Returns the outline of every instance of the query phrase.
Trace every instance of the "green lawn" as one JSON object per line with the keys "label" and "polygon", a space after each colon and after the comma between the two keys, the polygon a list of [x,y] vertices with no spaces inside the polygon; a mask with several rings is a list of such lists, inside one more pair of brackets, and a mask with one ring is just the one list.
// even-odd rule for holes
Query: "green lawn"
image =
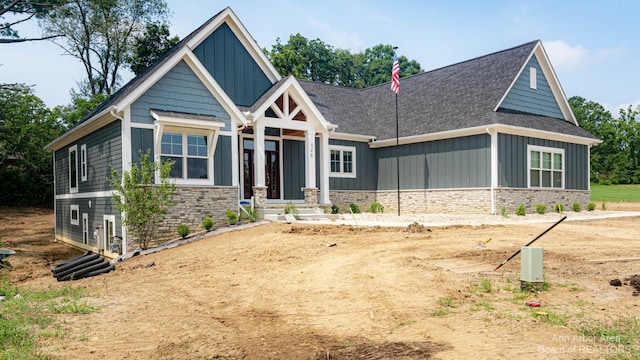
{"label": "green lawn", "polygon": [[640,185],[609,185],[591,184],[591,200],[594,201],[617,202],[640,202]]}

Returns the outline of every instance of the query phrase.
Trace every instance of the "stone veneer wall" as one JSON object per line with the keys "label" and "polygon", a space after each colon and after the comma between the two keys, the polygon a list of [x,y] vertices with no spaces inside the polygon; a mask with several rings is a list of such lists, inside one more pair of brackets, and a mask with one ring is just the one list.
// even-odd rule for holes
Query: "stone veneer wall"
{"label": "stone veneer wall", "polygon": [[[405,214],[424,213],[491,213],[491,192],[489,188],[480,189],[445,189],[423,190],[401,190],[401,213]],[[590,201],[590,192],[583,190],[555,190],[533,189],[501,188],[494,190],[495,198],[495,210],[498,215],[503,205],[508,213],[514,213],[519,204],[524,204],[529,214],[535,212],[536,205],[540,203],[547,204],[547,211],[552,211],[556,203],[563,203],[566,210],[571,209],[573,202],[579,202],[584,210]],[[348,208],[351,203],[356,203],[360,205],[363,211],[368,211],[371,203],[377,200],[384,205],[385,213],[397,213],[397,191],[330,191],[330,199],[333,204],[337,204],[343,212],[348,212]]]}
{"label": "stone veneer wall", "polygon": [[[200,225],[205,216],[211,216],[215,222],[215,226],[227,224],[226,209],[237,209],[238,188],[229,186],[179,186],[174,194],[173,200],[176,205],[170,208],[165,220],[156,230],[156,239],[169,239],[178,237],[177,230],[178,225],[183,224],[188,225],[192,233],[201,230]],[[127,246],[128,251],[133,251],[138,246],[136,242],[129,239]]]}
{"label": "stone veneer wall", "polygon": [[584,210],[590,201],[590,191],[586,190],[569,190],[561,189],[557,190],[541,189],[499,188],[495,189],[496,205],[496,212],[500,213],[501,208],[504,207],[508,213],[514,213],[520,204],[524,204],[528,213],[535,213],[537,204],[547,204],[547,212],[553,212],[556,204],[561,203],[565,205],[565,211],[571,210],[574,202],[579,202]]}
{"label": "stone veneer wall", "polygon": [[[435,189],[433,190],[401,190],[400,194],[401,200],[401,214],[434,213],[491,213],[490,189]],[[377,199],[385,206],[385,212],[393,213],[397,213],[397,191],[379,191]]]}

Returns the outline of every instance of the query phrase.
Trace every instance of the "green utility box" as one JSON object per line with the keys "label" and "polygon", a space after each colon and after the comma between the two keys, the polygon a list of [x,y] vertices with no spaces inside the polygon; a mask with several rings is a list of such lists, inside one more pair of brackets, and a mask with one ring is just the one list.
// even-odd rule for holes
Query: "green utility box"
{"label": "green utility box", "polygon": [[533,289],[538,290],[542,290],[544,282],[543,267],[543,251],[542,247],[521,247],[521,291],[529,291]]}

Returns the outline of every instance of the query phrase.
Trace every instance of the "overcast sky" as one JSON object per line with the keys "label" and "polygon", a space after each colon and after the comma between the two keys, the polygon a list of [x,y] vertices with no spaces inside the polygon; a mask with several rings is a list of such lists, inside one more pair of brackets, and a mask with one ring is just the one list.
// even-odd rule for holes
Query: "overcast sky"
{"label": "overcast sky", "polygon": [[[600,103],[617,115],[619,107],[640,104],[640,1],[594,0],[568,1],[493,0],[489,1],[435,1],[427,0],[405,1],[325,0],[313,1],[274,0],[216,1],[167,0],[172,13],[171,32],[183,38],[226,6],[230,6],[261,47],[270,49],[278,37],[285,43],[291,34],[299,33],[309,39],[318,38],[331,46],[357,52],[381,43],[399,46],[398,53],[418,61],[426,71],[541,39],[567,97],[577,95]],[[35,85],[35,93],[51,107],[70,103],[70,91],[84,76],[82,65],[75,59],[64,55],[56,45],[47,41],[0,45],[0,82],[8,83],[19,82]],[[33,21],[17,29],[26,35],[38,34],[37,24]],[[127,72],[125,81],[133,76]]]}

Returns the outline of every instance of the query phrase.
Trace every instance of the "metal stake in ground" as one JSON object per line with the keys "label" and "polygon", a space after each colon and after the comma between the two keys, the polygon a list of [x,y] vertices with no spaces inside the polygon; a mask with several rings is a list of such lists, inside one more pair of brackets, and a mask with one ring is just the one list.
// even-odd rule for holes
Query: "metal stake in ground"
{"label": "metal stake in ground", "polygon": [[[548,232],[567,218],[565,215],[563,218],[562,218],[531,241],[525,245],[524,246],[526,247],[530,245],[536,241]],[[521,252],[521,249],[517,251],[507,259],[504,261],[493,270],[496,271],[516,256]]]}

